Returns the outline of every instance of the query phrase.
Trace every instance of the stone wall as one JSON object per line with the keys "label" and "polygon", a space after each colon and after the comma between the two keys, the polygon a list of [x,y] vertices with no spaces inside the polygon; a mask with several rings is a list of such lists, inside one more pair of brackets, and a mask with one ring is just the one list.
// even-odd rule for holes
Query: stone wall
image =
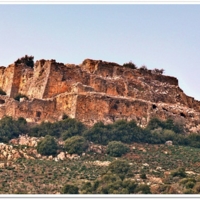
{"label": "stone wall", "polygon": [[[106,123],[111,123],[119,119],[134,120],[141,126],[146,126],[150,118],[155,116],[165,120],[170,117],[180,120],[184,120],[187,125],[188,130],[200,130],[199,124],[200,102],[191,97],[189,97],[179,88],[177,79],[173,77],[155,74],[150,70],[136,69],[132,69],[120,66],[119,64],[97,60],[85,59],[82,64],[78,65],[58,63],[54,60],[42,60],[36,61],[34,68],[29,67],[22,64],[18,65],[12,64],[7,67],[0,67],[0,88],[6,92],[7,96],[0,96],[0,119],[5,115],[16,117],[24,117],[30,122],[39,123],[43,121],[56,121],[61,119],[64,114],[77,119],[90,126],[99,121]],[[24,94],[28,96],[29,100],[14,101],[13,97],[19,93]]]}

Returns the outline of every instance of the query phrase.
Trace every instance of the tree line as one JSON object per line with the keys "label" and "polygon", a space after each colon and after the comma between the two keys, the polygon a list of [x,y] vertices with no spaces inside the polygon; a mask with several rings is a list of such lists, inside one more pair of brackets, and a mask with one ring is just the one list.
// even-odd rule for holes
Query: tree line
{"label": "tree line", "polygon": [[[48,122],[43,122],[40,124],[32,127],[27,123],[25,119],[21,117],[17,119],[12,119],[14,118],[6,116],[0,120],[0,142],[8,143],[10,139],[18,137],[21,134],[26,134],[29,136],[40,137],[51,136],[51,137],[64,140],[66,144],[71,144],[74,149],[72,152],[76,151],[81,152],[81,147],[85,150],[84,144],[88,142],[92,142],[98,144],[107,145],[111,142],[121,142],[127,144],[134,142],[140,143],[159,144],[163,144],[170,139],[174,145],[183,145],[195,147],[200,149],[200,134],[195,133],[187,134],[184,131],[183,125],[177,124],[171,119],[168,119],[164,121],[156,118],[151,119],[148,124],[146,128],[142,128],[136,124],[134,120],[128,122],[124,120],[120,120],[110,124],[105,125],[103,122],[99,122],[88,128],[82,123],[74,119],[66,117],[62,120],[54,123]],[[77,144],[78,147],[74,146],[72,144]],[[66,149],[70,145],[66,145]],[[69,148],[68,151],[71,151]]]}

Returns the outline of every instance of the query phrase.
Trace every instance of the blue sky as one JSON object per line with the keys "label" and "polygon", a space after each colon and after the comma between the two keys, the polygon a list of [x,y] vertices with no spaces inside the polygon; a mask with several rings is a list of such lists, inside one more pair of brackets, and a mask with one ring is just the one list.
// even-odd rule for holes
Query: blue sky
{"label": "blue sky", "polygon": [[12,63],[18,58],[26,54],[35,56],[35,61],[41,59],[55,59],[59,62],[80,64],[85,58],[98,59],[114,62],[121,64],[131,61],[139,67],[145,64],[149,69],[160,68],[165,69],[165,75],[176,76],[179,80],[179,85],[186,94],[200,101],[200,92],[199,92],[200,78],[200,5],[191,5],[187,4],[183,5],[140,5],[136,4],[126,5],[119,4],[117,5],[66,5],[10,5],[0,4],[0,66],[7,66]]}

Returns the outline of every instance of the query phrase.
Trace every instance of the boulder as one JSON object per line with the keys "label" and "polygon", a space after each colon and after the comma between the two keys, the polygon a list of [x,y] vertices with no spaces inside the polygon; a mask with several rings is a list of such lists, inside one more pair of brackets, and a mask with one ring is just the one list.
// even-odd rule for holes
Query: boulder
{"label": "boulder", "polygon": [[173,144],[173,142],[169,140],[170,141],[166,141],[165,144],[165,145],[172,146]]}

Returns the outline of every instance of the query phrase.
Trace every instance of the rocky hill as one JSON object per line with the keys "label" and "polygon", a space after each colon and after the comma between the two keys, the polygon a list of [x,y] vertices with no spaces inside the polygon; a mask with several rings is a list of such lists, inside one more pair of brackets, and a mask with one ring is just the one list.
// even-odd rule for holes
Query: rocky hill
{"label": "rocky hill", "polygon": [[[152,117],[157,117],[164,120],[170,117],[179,123],[183,123],[188,132],[200,132],[200,102],[191,97],[187,96],[180,88],[176,78],[156,73],[152,70],[148,70],[144,68],[134,69],[122,66],[116,63],[108,62],[97,60],[86,59],[79,65],[58,63],[54,60],[40,60],[35,62],[34,67],[30,67],[24,64],[13,63],[7,67],[0,67],[0,87],[7,95],[0,95],[0,118],[6,115],[16,118],[23,117],[29,122],[36,123],[47,121],[53,122],[62,119],[63,115],[65,114],[72,118],[76,118],[85,124],[90,126],[99,121],[106,123],[111,123],[119,119],[134,120],[144,128]],[[23,94],[29,98],[22,98],[18,101],[14,99],[19,94]]]}

